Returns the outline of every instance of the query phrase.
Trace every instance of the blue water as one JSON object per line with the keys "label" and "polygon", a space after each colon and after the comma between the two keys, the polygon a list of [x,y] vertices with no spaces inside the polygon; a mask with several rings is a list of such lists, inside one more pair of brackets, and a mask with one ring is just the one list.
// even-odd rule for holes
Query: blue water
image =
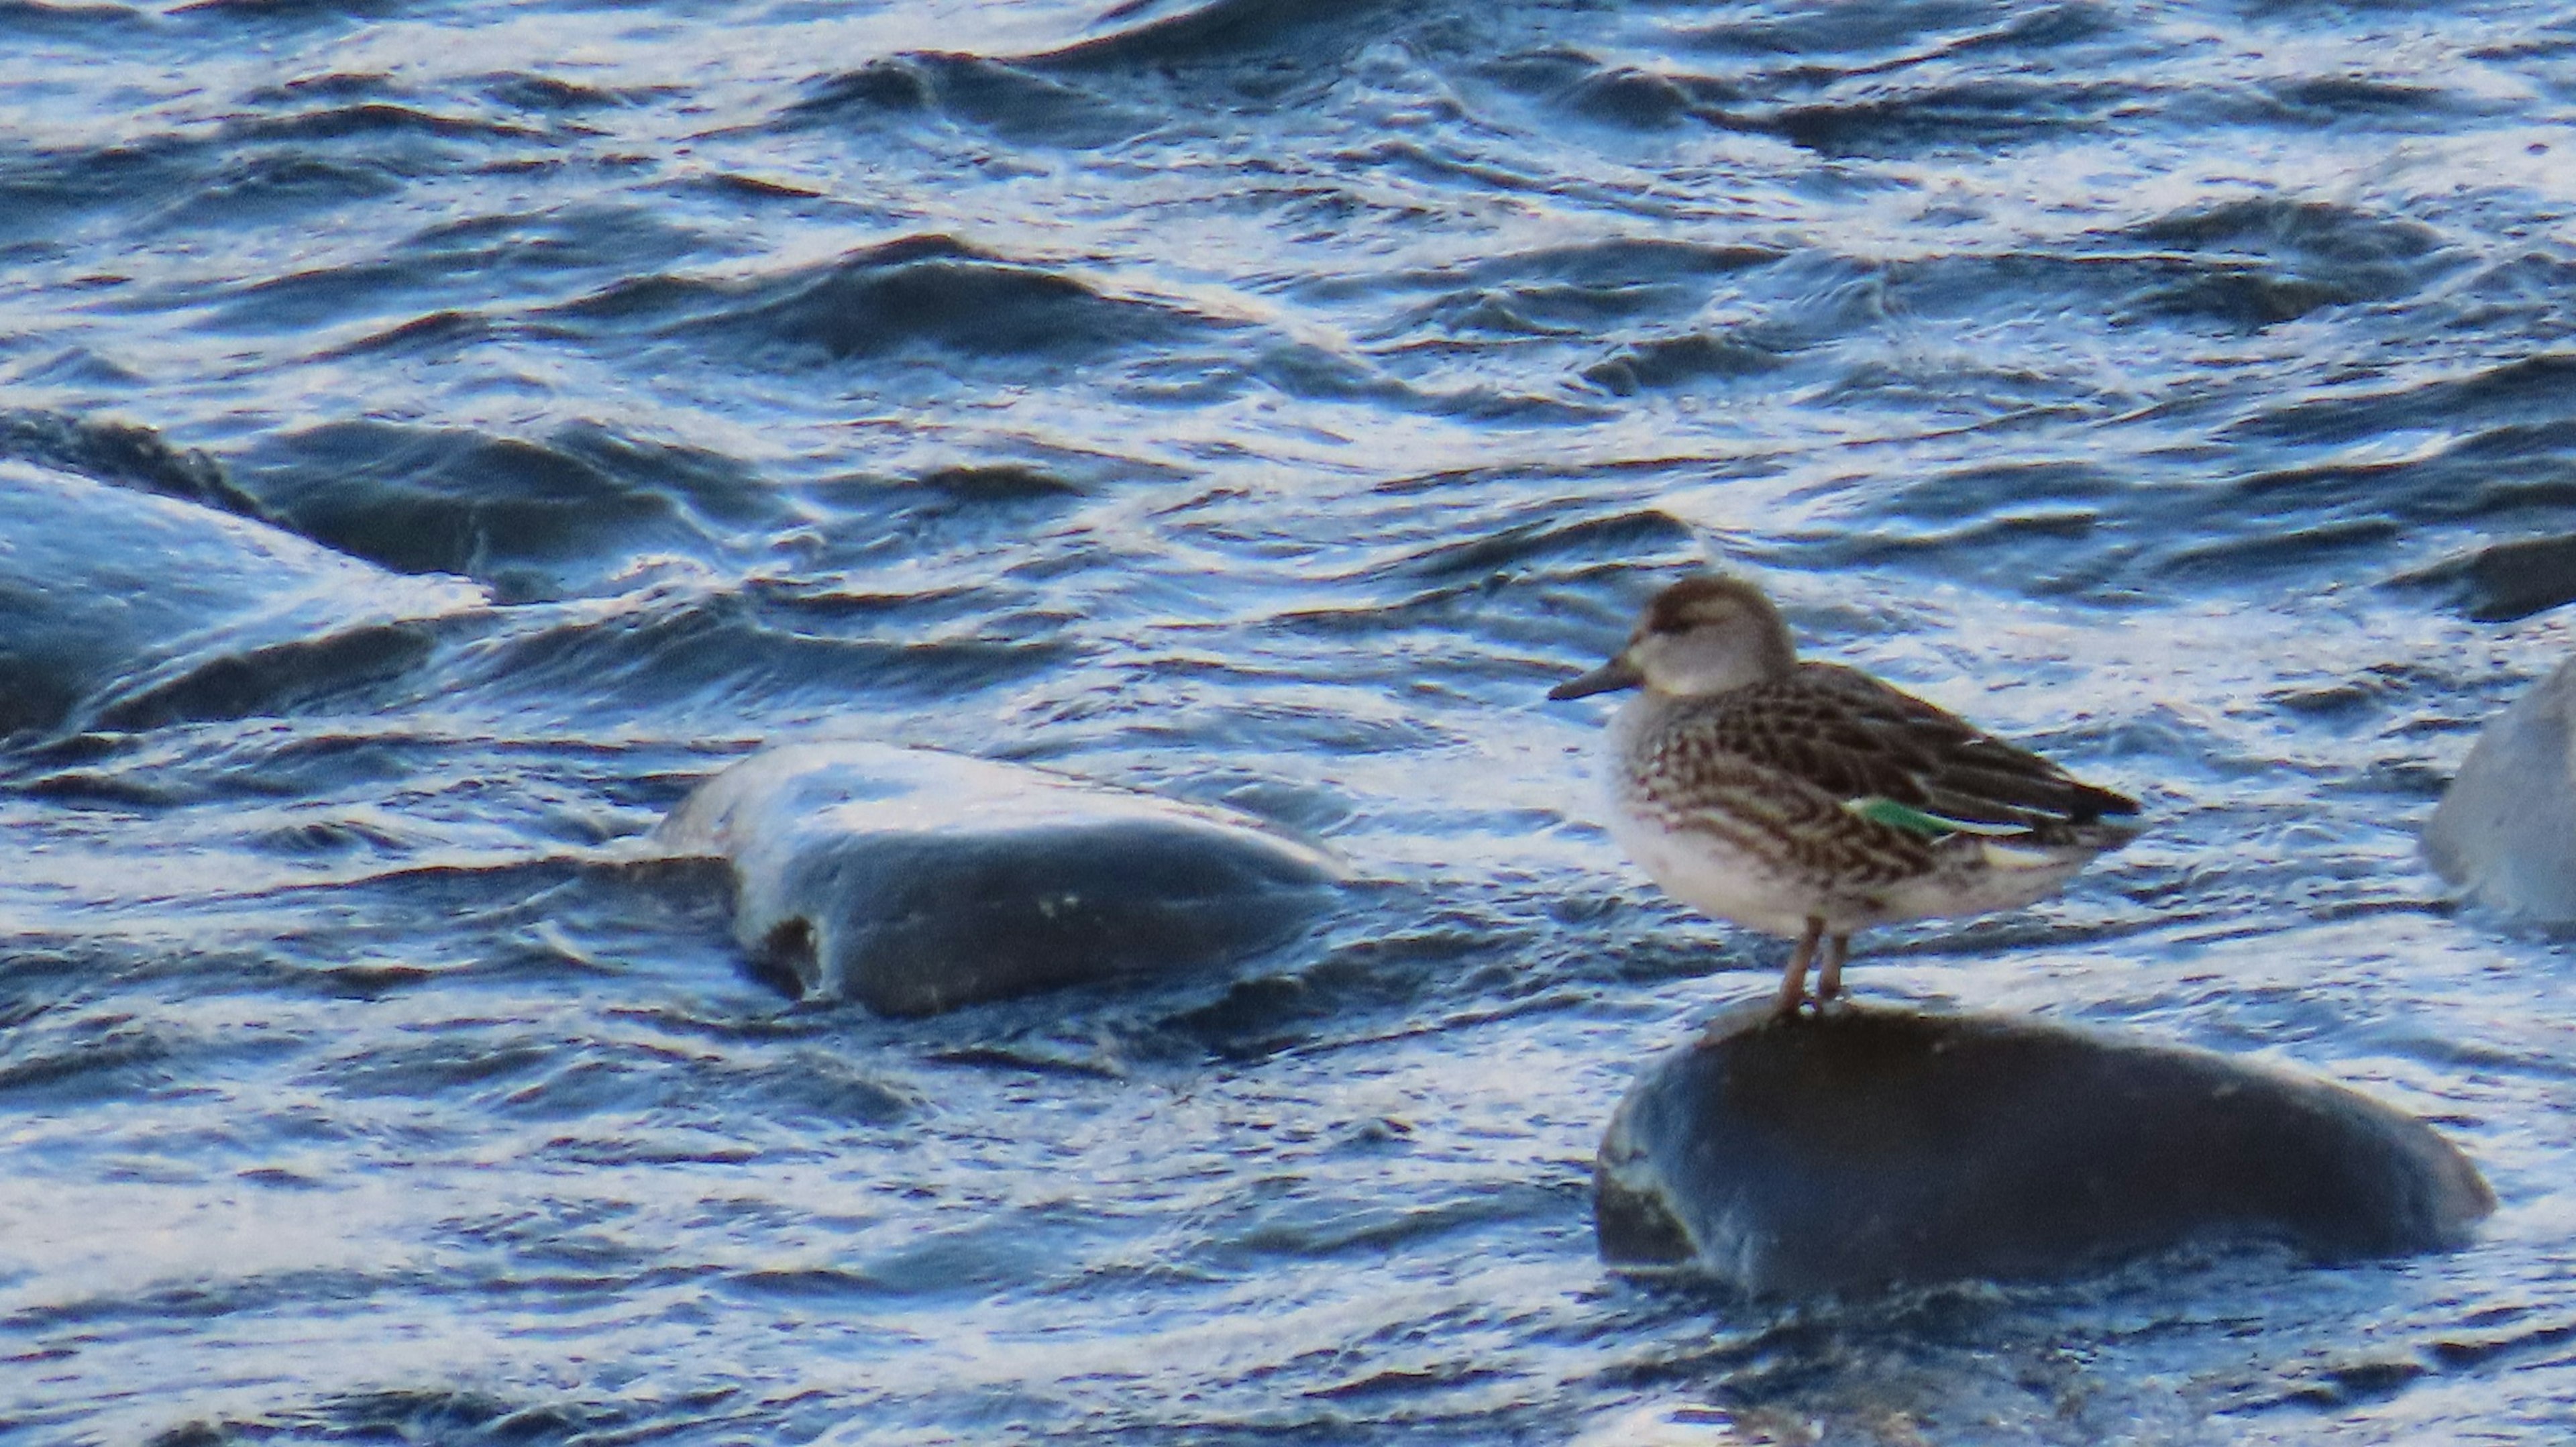
{"label": "blue water", "polygon": [[[2576,24],[2536,3],[1153,3],[0,3],[0,1219],[0,1441],[38,1443],[366,1441],[2081,1443],[2563,1441],[2576,1432],[2576,981],[2563,947],[2447,904],[2413,837],[2481,720],[2567,653],[2562,616],[2483,622],[2444,564],[2576,521]],[[1540,695],[1606,652],[1654,586],[1708,561],[1760,577],[1816,655],[1869,667],[2147,801],[2154,831],[2036,910],[1866,936],[1851,981],[1873,999],[2047,1015],[2273,1059],[2433,1117],[2485,1167],[2504,1204],[2475,1249],[2330,1271],[2257,1256],[2183,1262],[2065,1289],[1775,1307],[1622,1283],[1592,1257],[1589,1159],[1632,1072],[1725,1003],[1768,990],[1779,948],[1664,902],[1598,831],[1585,774],[1601,714]],[[1311,941],[1239,973],[897,1021],[789,1005],[737,962],[719,889],[588,862],[750,747],[843,736],[952,747],[1233,805],[1330,844],[1368,881]]]}

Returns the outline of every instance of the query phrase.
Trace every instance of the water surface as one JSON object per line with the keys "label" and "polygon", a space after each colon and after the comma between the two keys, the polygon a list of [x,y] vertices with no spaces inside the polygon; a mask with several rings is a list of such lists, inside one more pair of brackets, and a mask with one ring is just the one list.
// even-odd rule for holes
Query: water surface
{"label": "water surface", "polygon": [[[2565,655],[2561,617],[2491,618],[2441,568],[2492,544],[2576,532],[2576,25],[2533,3],[1203,4],[14,3],[0,4],[0,652],[0,1223],[0,1435],[12,1441],[1570,1441],[2073,1443],[2560,1441],[2576,1428],[2569,1118],[2576,998],[2561,947],[2446,904],[2413,838],[2481,719]],[[2504,1198],[2480,1246],[2451,1257],[2331,1270],[2229,1255],[2067,1288],[1860,1307],[1754,1305],[1621,1283],[1592,1258],[1589,1158],[1632,1072],[1727,1002],[1768,989],[1779,948],[1663,901],[1600,833],[1585,779],[1601,712],[1540,697],[1613,646],[1656,585],[1712,561],[1761,578],[1815,655],[1865,666],[2147,800],[2154,831],[2036,910],[1868,936],[1852,979],[1875,999],[2046,1015],[2245,1053],[2343,1081],[2444,1124]],[[1234,806],[1331,845],[1369,880],[1315,938],[1239,973],[894,1022],[789,1004],[738,965],[717,890],[587,862],[753,746],[832,737],[944,746]]]}

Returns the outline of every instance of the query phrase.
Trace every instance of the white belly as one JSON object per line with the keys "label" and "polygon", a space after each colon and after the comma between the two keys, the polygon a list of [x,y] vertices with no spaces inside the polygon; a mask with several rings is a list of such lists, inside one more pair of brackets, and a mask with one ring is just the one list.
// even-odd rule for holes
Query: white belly
{"label": "white belly", "polygon": [[1806,919],[1826,903],[1810,883],[1779,872],[1763,857],[1731,847],[1716,836],[1700,833],[1672,834],[1636,816],[1614,799],[1609,812],[1609,831],[1625,851],[1671,897],[1707,915],[1788,938],[1801,936]]}

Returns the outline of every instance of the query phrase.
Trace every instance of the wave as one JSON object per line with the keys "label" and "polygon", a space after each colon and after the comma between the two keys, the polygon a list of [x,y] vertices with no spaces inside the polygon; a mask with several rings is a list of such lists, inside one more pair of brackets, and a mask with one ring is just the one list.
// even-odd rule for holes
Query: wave
{"label": "wave", "polygon": [[1166,346],[1231,330],[1241,324],[1152,299],[1115,295],[1060,268],[1002,257],[940,233],[894,240],[821,265],[733,283],[656,275],[625,282],[550,313],[575,331],[641,331],[724,344],[774,364],[850,361],[916,349],[957,357],[1065,364],[1133,348]]}
{"label": "wave", "polygon": [[739,463],[708,451],[632,439],[592,424],[565,427],[540,440],[382,422],[348,420],[271,438],[237,464],[248,486],[278,521],[341,552],[405,573],[446,573],[483,580],[503,602],[527,601],[633,588],[641,570],[672,559],[713,560],[757,545],[788,516],[786,504]]}
{"label": "wave", "polygon": [[0,656],[12,683],[0,706],[0,734],[51,730],[64,725],[118,727],[288,708],[403,672],[421,657],[418,630],[481,607],[483,591],[453,579],[400,579],[251,518],[26,462],[0,462],[0,527],[11,541],[0,560]]}
{"label": "wave", "polygon": [[810,716],[876,706],[909,711],[925,699],[949,700],[1065,665],[1077,652],[1060,619],[1038,614],[932,628],[903,616],[905,600],[894,600],[896,626],[879,627],[880,610],[844,608],[834,599],[747,592],[734,594],[656,596],[623,600],[607,610],[571,605],[514,631],[477,640],[448,661],[447,688],[490,696],[514,710],[577,720],[606,714],[632,720],[642,711],[735,720],[781,709]]}
{"label": "wave", "polygon": [[807,98],[790,108],[783,119],[796,126],[880,116],[905,117],[935,115],[1015,143],[1091,150],[1146,133],[1162,123],[1153,113],[1114,101],[1103,93],[980,56],[927,52],[886,57],[809,85]]}
{"label": "wave", "polygon": [[1324,65],[1376,36],[1369,23],[1395,7],[1386,0],[1187,0],[1125,0],[1102,15],[1102,22],[1120,28],[1021,60],[1033,68],[1078,69],[1165,66],[1239,59],[1284,59],[1294,54],[1314,65]]}
{"label": "wave", "polygon": [[153,429],[136,424],[88,419],[34,409],[0,409],[0,457],[36,463],[105,483],[135,488],[264,521],[276,521],[254,497],[233,484],[221,464],[203,450],[175,448]]}

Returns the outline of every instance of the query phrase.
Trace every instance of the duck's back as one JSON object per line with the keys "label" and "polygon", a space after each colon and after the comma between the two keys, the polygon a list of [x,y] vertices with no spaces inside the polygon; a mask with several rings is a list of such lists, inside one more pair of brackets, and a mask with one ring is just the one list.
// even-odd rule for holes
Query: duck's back
{"label": "duck's back", "polygon": [[[1752,775],[1806,785],[1843,809],[1883,802],[1890,822],[1911,814],[1978,833],[2026,833],[2043,841],[2079,831],[2091,835],[2136,813],[2138,805],[2124,795],[2086,783],[2038,755],[1985,733],[1954,715],[1848,667],[1810,662],[1781,679],[1750,684],[1714,696],[1647,704],[1626,746],[1630,765],[1657,778],[1664,803],[1676,807],[1720,805]],[[1707,798],[1692,800],[1693,780],[1705,781]]]}

